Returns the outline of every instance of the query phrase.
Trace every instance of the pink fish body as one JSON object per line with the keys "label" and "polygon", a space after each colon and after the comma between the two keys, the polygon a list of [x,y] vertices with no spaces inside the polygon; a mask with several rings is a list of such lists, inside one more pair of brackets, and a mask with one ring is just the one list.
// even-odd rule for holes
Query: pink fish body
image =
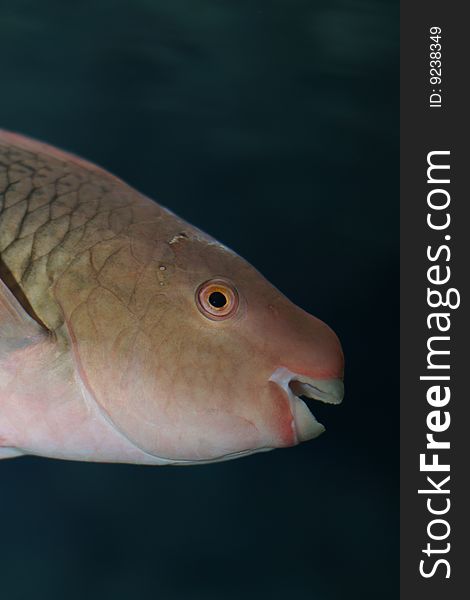
{"label": "pink fish body", "polygon": [[223,460],[275,448],[291,446],[319,435],[324,430],[300,396],[337,405],[343,398],[343,356],[338,338],[324,323],[295,306],[241,257],[102,169],[60,150],[12,133],[0,132],[0,459],[27,454],[77,460],[153,464],[195,464]]}

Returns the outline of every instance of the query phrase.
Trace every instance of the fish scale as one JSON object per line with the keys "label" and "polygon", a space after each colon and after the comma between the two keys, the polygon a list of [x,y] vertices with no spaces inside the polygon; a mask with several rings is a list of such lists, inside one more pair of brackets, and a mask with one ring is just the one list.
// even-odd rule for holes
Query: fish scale
{"label": "fish scale", "polygon": [[[57,330],[63,325],[64,319],[60,307],[52,301],[53,287],[74,260],[87,252],[99,257],[101,264],[113,253],[113,247],[109,242],[119,236],[132,242],[135,235],[129,227],[133,224],[156,222],[158,205],[153,203],[153,213],[149,219],[148,208],[142,205],[143,197],[121,181],[92,165],[73,157],[67,162],[54,157],[54,150],[41,145],[33,152],[27,148],[12,147],[12,143],[18,144],[18,138],[10,140],[0,140],[0,257],[4,280],[14,292],[19,288],[26,298],[35,316],[51,330]],[[162,226],[152,228],[152,236],[157,244],[159,231],[170,240],[185,224],[181,221],[172,227]],[[129,290],[125,290],[123,300],[128,301]],[[163,247],[162,254],[168,262],[168,254]]]}

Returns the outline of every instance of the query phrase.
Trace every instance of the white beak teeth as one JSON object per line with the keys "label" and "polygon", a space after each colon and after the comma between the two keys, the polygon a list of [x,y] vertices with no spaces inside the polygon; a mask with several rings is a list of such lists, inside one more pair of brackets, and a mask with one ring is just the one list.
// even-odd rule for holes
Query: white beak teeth
{"label": "white beak teeth", "polygon": [[295,428],[299,442],[307,441],[315,438],[322,434],[325,431],[325,427],[317,421],[315,417],[309,409],[304,401],[299,398],[295,397],[292,403],[292,412],[293,412]]}
{"label": "white beak teeth", "polygon": [[339,379],[323,380],[315,380],[311,379],[307,381],[302,381],[302,379],[295,379],[290,381],[289,385],[295,395],[299,396],[302,395],[311,398],[320,400],[325,403],[334,404],[339,404],[342,402],[344,395],[344,386],[343,381]]}
{"label": "white beak teeth", "polygon": [[318,380],[299,375],[290,371],[284,367],[279,368],[271,375],[270,380],[275,382],[286,391],[290,401],[293,418],[293,423],[299,443],[300,442],[306,441],[317,437],[325,431],[325,427],[317,421],[305,402],[298,397],[303,396],[309,398],[316,399],[328,404],[341,404],[344,394],[344,385],[341,379]]}

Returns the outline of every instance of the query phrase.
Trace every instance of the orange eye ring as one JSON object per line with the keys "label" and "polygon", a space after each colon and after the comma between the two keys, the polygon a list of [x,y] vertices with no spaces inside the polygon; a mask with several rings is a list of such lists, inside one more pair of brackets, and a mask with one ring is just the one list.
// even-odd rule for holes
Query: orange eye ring
{"label": "orange eye ring", "polygon": [[200,285],[196,292],[196,301],[199,311],[207,318],[216,321],[224,320],[233,316],[237,311],[239,304],[238,294],[236,288],[228,281],[221,279],[214,279],[205,282]]}

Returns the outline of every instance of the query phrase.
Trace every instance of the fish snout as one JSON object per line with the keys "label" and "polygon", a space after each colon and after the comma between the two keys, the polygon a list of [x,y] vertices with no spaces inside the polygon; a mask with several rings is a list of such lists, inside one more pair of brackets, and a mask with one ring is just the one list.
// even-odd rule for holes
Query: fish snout
{"label": "fish snout", "polygon": [[297,443],[315,438],[325,431],[325,427],[317,421],[310,409],[311,400],[317,400],[327,404],[341,404],[344,394],[343,374],[344,370],[344,359],[341,345],[336,335],[325,323],[300,309],[295,307],[285,333],[283,349],[278,355],[278,363],[268,380],[276,383],[283,391],[288,400],[292,418],[292,425]]}

